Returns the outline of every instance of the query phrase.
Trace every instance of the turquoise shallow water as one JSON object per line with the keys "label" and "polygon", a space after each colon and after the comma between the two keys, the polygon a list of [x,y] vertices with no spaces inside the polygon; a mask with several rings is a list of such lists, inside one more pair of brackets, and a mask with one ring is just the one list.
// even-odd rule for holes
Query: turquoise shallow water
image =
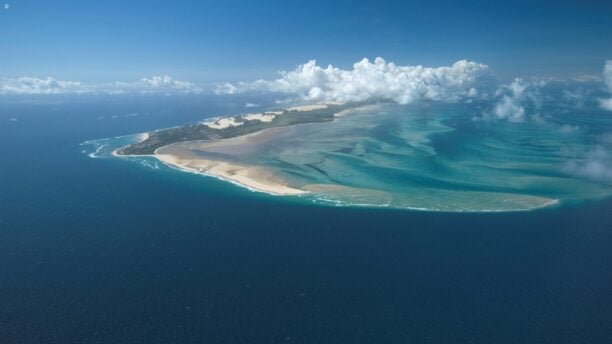
{"label": "turquoise shallow water", "polygon": [[[287,182],[291,186],[310,191],[309,195],[299,197],[314,203],[341,206],[361,206],[440,211],[474,212],[519,211],[606,197],[612,193],[612,187],[604,181],[596,181],[569,173],[566,168],[568,163],[586,158],[592,145],[593,129],[605,130],[611,123],[588,123],[588,113],[574,115],[573,122],[564,117],[552,118],[536,123],[485,122],[473,119],[479,108],[478,104],[419,103],[410,105],[386,104],[371,105],[350,111],[331,123],[308,124],[284,128],[262,140],[248,143],[247,147],[216,148],[196,152],[208,158],[264,167]],[[108,156],[109,152],[130,142],[135,136],[89,142],[88,152],[94,156]],[[150,158],[134,158],[141,163],[159,169],[161,164]]]}

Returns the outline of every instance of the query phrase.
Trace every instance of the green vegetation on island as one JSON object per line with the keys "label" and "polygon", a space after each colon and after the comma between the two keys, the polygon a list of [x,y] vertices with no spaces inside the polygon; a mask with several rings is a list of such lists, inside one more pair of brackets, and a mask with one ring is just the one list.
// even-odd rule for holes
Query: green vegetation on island
{"label": "green vegetation on island", "polygon": [[241,116],[234,116],[234,121],[243,124],[221,128],[212,128],[208,124],[202,123],[190,124],[178,127],[157,130],[149,133],[147,138],[140,142],[132,144],[117,150],[117,155],[147,155],[154,154],[155,150],[161,147],[180,142],[203,140],[212,140],[232,138],[260,131],[269,128],[289,126],[299,124],[330,122],[334,120],[336,114],[341,111],[358,106],[354,103],[347,103],[345,104],[329,104],[325,107],[312,109],[307,108],[298,110],[283,110],[281,114],[269,112],[261,115],[274,115],[274,118],[268,122],[261,121],[257,119],[248,120]]}

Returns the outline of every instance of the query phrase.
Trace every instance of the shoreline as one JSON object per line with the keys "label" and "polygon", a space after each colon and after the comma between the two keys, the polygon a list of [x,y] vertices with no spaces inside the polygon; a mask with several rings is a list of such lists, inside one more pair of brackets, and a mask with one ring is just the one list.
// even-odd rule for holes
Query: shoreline
{"label": "shoreline", "polygon": [[[239,165],[230,163],[226,161],[202,159],[183,159],[171,154],[158,153],[157,151],[161,149],[186,142],[180,142],[171,145],[160,147],[152,154],[134,155],[118,154],[117,151],[124,147],[113,150],[111,154],[113,157],[122,158],[150,157],[154,158],[171,168],[184,172],[197,174],[214,178],[236,185],[254,192],[259,192],[277,196],[290,196],[301,195],[311,193],[308,191],[290,187],[282,183],[273,181],[269,178],[272,174],[261,167]],[[274,128],[267,128],[260,131],[237,137],[241,139],[255,135]],[[149,136],[148,132],[140,134],[139,142],[146,140]],[[210,143],[233,139],[234,138],[210,141]],[[186,141],[189,142],[199,142],[197,141]]]}
{"label": "shoreline", "polygon": [[[122,149],[128,146],[123,146],[112,151],[111,154],[114,157],[122,158],[123,157],[131,157],[148,156],[152,156],[150,155],[134,155],[120,154],[116,153],[121,149]],[[139,134],[139,140],[136,142],[142,142],[148,139],[150,136],[149,132],[147,132]]]}

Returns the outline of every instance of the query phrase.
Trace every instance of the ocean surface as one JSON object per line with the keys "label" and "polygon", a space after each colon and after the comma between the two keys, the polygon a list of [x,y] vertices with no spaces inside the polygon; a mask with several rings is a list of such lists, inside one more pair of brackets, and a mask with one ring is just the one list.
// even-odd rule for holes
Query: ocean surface
{"label": "ocean surface", "polygon": [[[513,131],[525,133],[526,124],[484,128],[470,117],[470,108],[455,108],[465,116],[442,111],[449,108],[438,104],[415,104],[411,107],[387,109],[390,124],[398,113],[428,114],[414,119],[426,128],[418,132],[440,130],[432,141],[407,130],[391,139],[363,161],[382,163],[387,148],[395,149],[411,138],[411,152],[421,165],[388,166],[386,172],[397,171],[377,181],[381,189],[393,184],[388,178],[414,178],[444,191],[464,180],[465,170],[491,191],[558,199],[561,204],[532,211],[488,213],[430,211],[352,206],[346,194],[331,193],[332,202],[317,202],[312,199],[277,197],[250,191],[216,179],[169,169],[153,159],[107,159],[99,143],[108,138],[114,144],[135,139],[132,134],[201,120],[206,117],[243,113],[246,99],[231,97],[152,97],[140,96],[88,96],[70,99],[52,96],[32,99],[18,97],[0,102],[0,283],[0,343],[582,343],[609,343],[612,336],[612,204],[607,183],[571,174],[573,157],[588,156],[592,138],[611,128],[600,114],[548,120],[549,128],[538,127],[527,133],[538,140],[517,141]],[[319,168],[328,173],[361,149],[351,141],[320,146],[318,152],[341,151]],[[480,143],[497,146],[515,163],[491,174],[493,157],[507,162]],[[356,178],[347,172],[333,180],[353,186],[371,185],[373,174]],[[309,163],[312,145],[300,151],[288,143],[293,163]],[[279,151],[262,150],[261,158],[276,158]],[[257,99],[263,110],[274,105],[273,100]],[[431,196],[426,192],[419,196],[435,211]],[[442,157],[426,164],[432,148]],[[492,185],[498,175],[503,175],[508,185]],[[312,170],[301,178],[323,178]],[[455,193],[442,196],[458,204]],[[317,141],[329,133],[316,130]]]}

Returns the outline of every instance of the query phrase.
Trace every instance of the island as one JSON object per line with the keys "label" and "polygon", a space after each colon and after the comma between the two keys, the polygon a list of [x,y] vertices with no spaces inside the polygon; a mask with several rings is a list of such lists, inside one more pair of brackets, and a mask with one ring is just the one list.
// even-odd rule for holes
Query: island
{"label": "island", "polygon": [[279,135],[296,125],[331,122],[351,109],[367,104],[353,102],[349,103],[331,103],[294,106],[282,110],[215,118],[203,122],[176,127],[157,130],[142,134],[139,141],[113,151],[114,156],[125,157],[152,156],[169,166],[183,171],[211,176],[240,185],[249,189],[274,195],[298,195],[311,192],[288,185],[290,183],[263,166],[248,163],[234,158],[236,154],[249,154],[248,150],[263,142],[272,140],[275,135]]}

